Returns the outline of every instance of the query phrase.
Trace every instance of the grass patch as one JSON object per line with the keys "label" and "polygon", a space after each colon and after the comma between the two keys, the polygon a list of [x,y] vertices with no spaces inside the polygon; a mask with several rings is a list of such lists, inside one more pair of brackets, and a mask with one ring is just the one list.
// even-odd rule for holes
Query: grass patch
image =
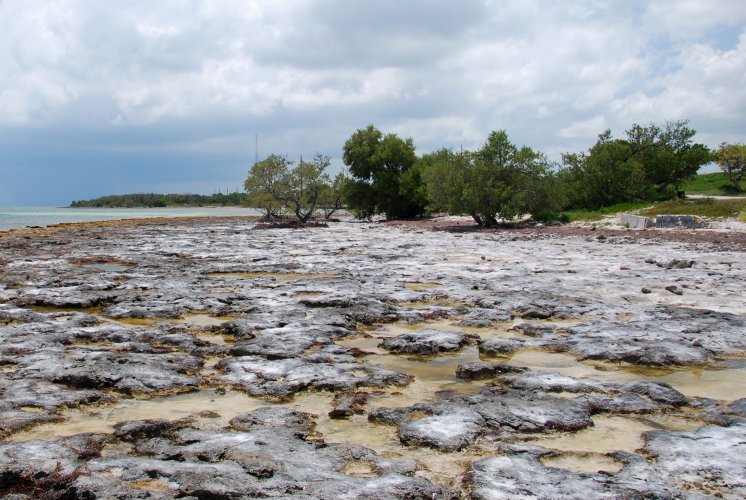
{"label": "grass patch", "polygon": [[688,194],[699,194],[715,196],[746,196],[746,192],[742,191],[738,192],[722,172],[714,173],[699,175],[689,181],[680,188]]}
{"label": "grass patch", "polygon": [[571,221],[590,221],[601,220],[605,216],[611,215],[622,212],[635,212],[650,206],[652,202],[627,202],[605,207],[603,207],[596,210],[576,210],[563,212],[569,219]]}
{"label": "grass patch", "polygon": [[659,203],[648,209],[642,211],[641,215],[652,217],[659,215],[694,215],[698,216],[719,218],[726,217],[738,217],[742,212],[746,211],[746,197],[741,199],[729,200],[717,200],[712,198],[690,199],[674,199]]}

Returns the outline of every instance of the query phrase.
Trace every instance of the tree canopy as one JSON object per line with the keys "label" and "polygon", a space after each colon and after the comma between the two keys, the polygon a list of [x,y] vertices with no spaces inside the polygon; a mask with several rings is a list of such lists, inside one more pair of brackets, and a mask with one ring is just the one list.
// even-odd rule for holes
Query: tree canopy
{"label": "tree canopy", "polygon": [[292,163],[286,156],[273,154],[265,159],[254,164],[251,168],[244,185],[247,195],[247,204],[264,211],[265,217],[272,219],[282,214],[285,207],[280,194],[284,189],[283,184],[288,174],[288,170]]}
{"label": "tree canopy", "polygon": [[427,188],[433,209],[468,214],[480,225],[487,226],[495,225],[497,218],[511,219],[517,215],[528,214],[536,215],[551,208],[554,202],[549,187],[552,182],[552,174],[545,156],[525,146],[519,148],[511,143],[505,130],[491,133],[480,150],[473,152],[466,151],[457,153],[444,149],[423,157],[422,162]]}
{"label": "tree canopy", "polygon": [[596,208],[622,202],[645,200],[668,197],[684,182],[695,175],[700,167],[712,159],[711,153],[705,145],[691,143],[696,132],[689,128],[687,120],[668,122],[663,126],[652,124],[645,127],[635,124],[626,132],[626,139],[613,139],[610,129],[599,135],[597,142],[587,153],[563,154],[563,162],[566,167],[563,178],[568,188],[570,203],[575,208]]}
{"label": "tree canopy", "polygon": [[418,192],[421,181],[415,172],[408,174],[417,160],[412,139],[401,139],[395,134],[384,134],[370,124],[366,129],[359,129],[345,142],[343,150],[343,160],[351,176],[345,187],[345,199],[349,208],[360,218],[369,218],[376,214],[385,214],[387,218],[406,217],[423,214],[426,204]]}
{"label": "tree canopy", "polygon": [[91,207],[100,208],[152,208],[186,206],[242,206],[245,202],[245,194],[240,192],[226,194],[220,193],[211,195],[189,194],[172,194],[140,193],[104,196],[86,200],[73,201],[70,206],[77,208]]}
{"label": "tree canopy", "polygon": [[[658,125],[632,125],[622,138],[615,138],[609,129],[599,135],[595,144],[586,152],[563,154],[563,167],[552,164],[542,152],[512,143],[505,130],[493,131],[478,150],[455,152],[447,147],[418,157],[411,137],[404,139],[392,133],[385,134],[372,125],[355,131],[343,145],[343,160],[351,176],[341,173],[332,182],[325,171],[330,165],[330,157],[317,154],[311,162],[302,160],[296,165],[284,155],[272,155],[253,166],[245,183],[248,203],[263,209],[269,218],[288,210],[305,224],[320,208],[328,218],[345,203],[350,211],[360,219],[383,213],[388,218],[410,217],[438,211],[470,215],[478,225],[491,226],[500,221],[528,215],[537,220],[551,220],[561,217],[560,211],[568,209],[595,209],[623,202],[656,200],[673,196],[678,188],[714,157],[706,146],[693,142],[694,132],[685,119]],[[737,187],[744,174],[744,146],[722,144],[716,158]]]}
{"label": "tree canopy", "polygon": [[741,182],[746,174],[746,144],[739,143],[735,144],[721,143],[715,153],[716,159],[722,171],[733,185],[737,191],[742,191]]}
{"label": "tree canopy", "polygon": [[291,213],[303,224],[307,223],[322,204],[335,206],[330,212],[326,209],[329,215],[339,207],[340,185],[345,178],[344,174],[338,175],[333,184],[325,172],[330,164],[330,157],[317,153],[311,162],[300,160],[297,166],[284,155],[273,154],[253,165],[244,184],[247,192],[247,203],[264,211],[267,218],[272,219],[287,211]]}

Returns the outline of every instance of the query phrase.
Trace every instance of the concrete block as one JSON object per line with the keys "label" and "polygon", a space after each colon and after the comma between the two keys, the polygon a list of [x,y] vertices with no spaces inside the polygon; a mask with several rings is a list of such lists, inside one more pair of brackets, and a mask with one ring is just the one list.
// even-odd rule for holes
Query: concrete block
{"label": "concrete block", "polygon": [[642,229],[649,228],[653,226],[653,222],[651,218],[646,217],[628,214],[621,214],[621,224],[626,226],[632,229]]}
{"label": "concrete block", "polygon": [[692,229],[703,228],[707,226],[706,222],[701,217],[690,215],[658,215],[656,218],[656,228],[681,228]]}

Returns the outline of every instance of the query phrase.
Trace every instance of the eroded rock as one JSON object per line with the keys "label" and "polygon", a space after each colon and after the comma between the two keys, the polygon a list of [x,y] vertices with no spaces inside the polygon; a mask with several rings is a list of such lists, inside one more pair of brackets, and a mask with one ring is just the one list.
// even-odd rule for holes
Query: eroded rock
{"label": "eroded rock", "polygon": [[448,332],[444,332],[433,329],[425,329],[417,332],[409,333],[386,339],[379,345],[393,353],[402,354],[430,355],[442,352],[448,352],[457,351],[467,344],[477,340],[478,336],[471,334]]}

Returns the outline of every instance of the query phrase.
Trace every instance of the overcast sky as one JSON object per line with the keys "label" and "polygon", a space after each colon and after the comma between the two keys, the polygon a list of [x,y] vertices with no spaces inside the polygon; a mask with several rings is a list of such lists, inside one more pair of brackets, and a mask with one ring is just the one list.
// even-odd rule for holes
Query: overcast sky
{"label": "overcast sky", "polygon": [[255,158],[255,133],[260,158],[272,152],[310,158],[317,151],[331,156],[338,170],[344,141],[357,129],[373,124],[383,131],[413,138],[420,154],[444,147],[478,148],[491,130],[505,129],[514,143],[539,149],[556,161],[562,152],[586,150],[607,127],[620,137],[630,125],[688,118],[701,143],[746,142],[746,3],[742,0],[558,1],[382,0],[204,1],[0,0],[0,205],[57,205],[101,195],[137,192],[224,192],[240,186]]}

